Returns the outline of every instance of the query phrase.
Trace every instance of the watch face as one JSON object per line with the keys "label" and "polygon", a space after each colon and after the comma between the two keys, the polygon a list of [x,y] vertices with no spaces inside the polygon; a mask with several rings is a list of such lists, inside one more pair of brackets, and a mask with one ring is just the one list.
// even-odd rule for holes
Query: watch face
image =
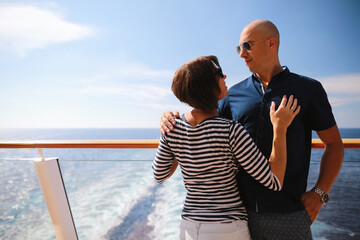
{"label": "watch face", "polygon": [[324,194],[322,197],[322,201],[325,203],[327,203],[329,200],[329,198],[328,194]]}

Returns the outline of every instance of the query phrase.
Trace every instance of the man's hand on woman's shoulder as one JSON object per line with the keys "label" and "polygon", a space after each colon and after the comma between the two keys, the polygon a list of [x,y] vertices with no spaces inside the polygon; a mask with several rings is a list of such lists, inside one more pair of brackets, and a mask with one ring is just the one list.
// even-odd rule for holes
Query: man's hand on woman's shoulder
{"label": "man's hand on woman's shoulder", "polygon": [[179,117],[179,112],[177,111],[171,111],[173,112],[167,111],[166,113],[165,111],[161,117],[160,122],[160,130],[163,135],[167,132],[168,133],[175,128],[172,127],[176,124],[174,117]]}

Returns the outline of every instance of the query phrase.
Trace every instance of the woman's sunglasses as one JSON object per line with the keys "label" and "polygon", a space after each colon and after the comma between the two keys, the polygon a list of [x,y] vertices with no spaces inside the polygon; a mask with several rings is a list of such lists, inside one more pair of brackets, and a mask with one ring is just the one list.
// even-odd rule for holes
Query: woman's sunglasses
{"label": "woman's sunglasses", "polygon": [[213,64],[216,70],[215,75],[219,75],[220,77],[224,78],[224,77],[221,67],[217,65],[214,61],[211,60],[211,61]]}

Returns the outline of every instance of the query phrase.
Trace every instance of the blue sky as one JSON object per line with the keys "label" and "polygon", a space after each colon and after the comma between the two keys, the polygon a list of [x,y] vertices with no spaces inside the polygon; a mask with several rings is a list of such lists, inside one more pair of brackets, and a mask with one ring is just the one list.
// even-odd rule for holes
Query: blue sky
{"label": "blue sky", "polygon": [[128,1],[0,1],[0,128],[7,128],[140,128],[157,128],[162,111],[171,110],[186,111],[190,109],[174,97],[170,89],[173,73],[184,63],[196,57],[210,54],[218,56],[224,72],[228,75],[227,82],[228,87],[249,76],[250,72],[235,51],[242,28],[255,19],[268,19],[276,24],[280,32],[280,62],[294,72],[314,78],[321,82],[328,94],[339,127],[360,127],[360,2],[356,0],[284,1],[253,1],[177,0]]}

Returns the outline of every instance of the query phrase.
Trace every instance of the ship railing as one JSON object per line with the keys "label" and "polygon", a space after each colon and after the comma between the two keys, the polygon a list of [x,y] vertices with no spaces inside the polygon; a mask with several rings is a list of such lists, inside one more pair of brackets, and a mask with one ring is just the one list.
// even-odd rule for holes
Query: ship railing
{"label": "ship railing", "polygon": [[[59,163],[59,159],[55,158],[45,158],[41,149],[48,148],[65,149],[142,149],[157,148],[159,140],[38,140],[20,141],[14,140],[8,141],[0,140],[0,148],[7,149],[38,149],[41,158],[33,160],[48,210],[50,215],[57,239],[78,239],[78,237],[64,183]],[[344,147],[348,149],[360,148],[360,139],[343,139]],[[320,139],[312,139],[312,148],[319,149],[324,148],[324,145]]]}

